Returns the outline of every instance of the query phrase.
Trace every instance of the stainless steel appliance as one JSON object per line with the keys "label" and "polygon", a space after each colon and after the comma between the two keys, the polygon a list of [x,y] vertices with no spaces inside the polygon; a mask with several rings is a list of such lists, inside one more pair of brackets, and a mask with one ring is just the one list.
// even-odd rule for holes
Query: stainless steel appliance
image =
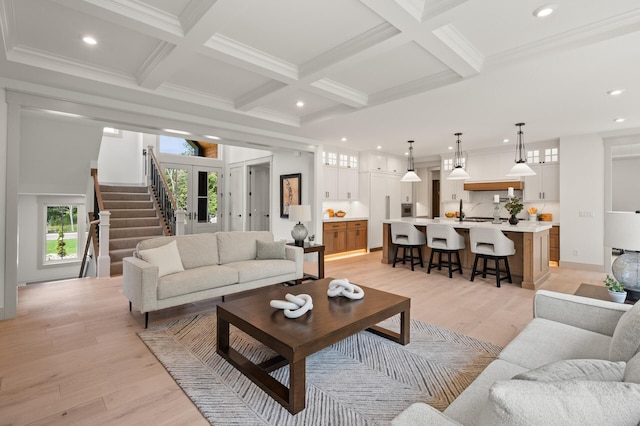
{"label": "stainless steel appliance", "polygon": [[413,204],[411,203],[402,203],[401,206],[401,217],[412,217],[414,216],[413,211]]}

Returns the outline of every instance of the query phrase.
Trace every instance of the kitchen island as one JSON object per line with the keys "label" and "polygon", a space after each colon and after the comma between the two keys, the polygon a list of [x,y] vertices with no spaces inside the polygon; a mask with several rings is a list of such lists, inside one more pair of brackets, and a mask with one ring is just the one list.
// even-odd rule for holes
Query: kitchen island
{"label": "kitchen island", "polygon": [[[499,224],[494,224],[490,222],[467,222],[454,219],[436,219],[404,218],[383,221],[383,244],[382,263],[393,263],[395,246],[391,241],[391,223],[398,221],[411,223],[426,234],[426,226],[432,223],[447,224],[452,226],[464,237],[466,249],[460,251],[460,255],[464,276],[470,277],[475,256],[470,250],[469,228],[477,227],[488,227],[501,230],[510,239],[515,243],[516,254],[508,258],[514,284],[518,284],[527,289],[537,289],[550,277],[549,260],[549,231],[552,227],[551,223],[543,222],[520,221],[517,225],[511,225],[506,222]],[[425,244],[422,248],[424,260],[428,261],[430,254],[430,250]]]}

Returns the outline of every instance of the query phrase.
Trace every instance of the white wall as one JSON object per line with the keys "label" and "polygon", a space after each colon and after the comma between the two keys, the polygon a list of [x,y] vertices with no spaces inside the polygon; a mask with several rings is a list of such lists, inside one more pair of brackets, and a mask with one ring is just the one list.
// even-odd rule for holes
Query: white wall
{"label": "white wall", "polygon": [[5,247],[6,235],[5,231],[6,221],[6,192],[7,178],[6,174],[7,166],[7,126],[7,118],[8,110],[6,100],[6,91],[0,88],[0,168],[3,172],[0,173],[0,319],[4,318],[3,312],[4,310],[5,278],[6,264]]}
{"label": "white wall", "polygon": [[633,211],[640,210],[640,157],[625,157],[620,158],[614,158],[612,162],[612,206],[614,211]]}
{"label": "white wall", "polygon": [[[562,266],[573,264],[581,264],[592,267],[604,267],[603,252],[604,175],[604,148],[603,139],[596,135],[583,135],[560,138],[560,146],[562,157],[560,163],[560,214],[561,218],[560,231],[560,261]],[[581,216],[581,213],[594,216]]]}
{"label": "white wall", "polygon": [[98,179],[101,184],[128,184],[143,185],[145,182],[144,169],[144,157],[142,156],[143,144],[143,134],[136,132],[122,131],[122,137],[103,136],[98,157]]}
{"label": "white wall", "polygon": [[46,193],[61,194],[84,194],[86,189],[86,182],[90,175],[90,168],[91,160],[97,159],[102,135],[102,126],[93,122],[77,120],[71,120],[44,113],[27,112],[23,110],[21,117],[20,157],[19,172],[19,190],[21,194],[27,193],[40,194]]}

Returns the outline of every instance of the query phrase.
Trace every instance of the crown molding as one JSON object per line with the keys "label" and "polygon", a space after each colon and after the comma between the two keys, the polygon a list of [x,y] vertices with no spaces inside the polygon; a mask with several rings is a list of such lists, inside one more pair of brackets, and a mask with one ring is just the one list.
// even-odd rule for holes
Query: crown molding
{"label": "crown molding", "polygon": [[464,77],[475,74],[481,71],[484,60],[484,57],[479,50],[460,33],[455,26],[451,24],[448,24],[436,29],[432,31],[433,35],[453,52],[466,64],[471,68],[471,72],[462,74]]}
{"label": "crown molding", "polygon": [[423,22],[424,17],[425,1],[427,0],[395,0],[396,3],[418,22]]}
{"label": "crown molding", "polygon": [[234,102],[236,109],[244,111],[250,110],[256,107],[259,101],[263,101],[265,97],[273,94],[287,87],[287,84],[276,80],[271,80],[266,83],[236,98]]}
{"label": "crown molding", "polygon": [[220,34],[214,34],[205,44],[206,47],[246,63],[253,65],[258,71],[262,70],[261,74],[287,82],[294,80],[298,80],[298,69],[295,65],[247,45],[227,37]]}
{"label": "crown molding", "polygon": [[4,51],[8,54],[14,47],[18,45],[18,26],[15,19],[14,6],[13,0],[2,0],[0,3],[0,29],[4,43]]}
{"label": "crown molding", "polygon": [[[180,20],[174,15],[168,13],[139,1],[127,0],[82,0],[85,2],[147,25],[178,36],[184,36],[184,32]],[[63,1],[55,0],[65,4],[69,0]]]}
{"label": "crown molding", "polygon": [[459,74],[451,70],[447,70],[426,77],[415,80],[390,88],[379,91],[369,96],[370,106],[378,105],[407,97],[459,82],[463,79]]}
{"label": "crown molding", "polygon": [[163,61],[173,52],[176,47],[174,44],[164,41],[159,43],[151,54],[146,59],[136,74],[136,78],[141,87],[156,88],[161,82],[154,85],[149,82],[149,78]]}
{"label": "crown molding", "polygon": [[318,123],[324,121],[340,116],[348,114],[357,110],[358,109],[343,104],[339,104],[314,113],[309,114],[302,117],[301,122],[302,125],[306,125],[314,123]]}
{"label": "crown molding", "polygon": [[180,13],[179,18],[183,30],[185,34],[189,33],[201,20],[212,7],[216,4],[218,0],[191,0],[182,12]]}
{"label": "crown molding", "polygon": [[368,102],[368,98],[367,94],[328,78],[323,78],[312,83],[310,85],[324,92],[324,96],[332,99],[338,102],[344,103],[352,107],[358,108],[367,106]]}

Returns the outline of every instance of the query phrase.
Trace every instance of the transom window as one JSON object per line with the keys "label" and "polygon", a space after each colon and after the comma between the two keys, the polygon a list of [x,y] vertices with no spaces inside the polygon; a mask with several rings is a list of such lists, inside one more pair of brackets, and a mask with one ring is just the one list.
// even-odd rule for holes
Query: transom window
{"label": "transom window", "polygon": [[453,159],[444,159],[443,162],[443,166],[444,170],[452,170],[453,168]]}
{"label": "transom window", "polygon": [[338,160],[337,153],[335,152],[323,152],[322,156],[324,165],[333,166],[337,165],[338,164]]}
{"label": "transom window", "polygon": [[527,150],[527,163],[540,163],[540,151],[536,149],[537,150]]}
{"label": "transom window", "polygon": [[559,151],[557,147],[555,148],[549,148],[545,149],[545,162],[558,162],[559,160]]}

